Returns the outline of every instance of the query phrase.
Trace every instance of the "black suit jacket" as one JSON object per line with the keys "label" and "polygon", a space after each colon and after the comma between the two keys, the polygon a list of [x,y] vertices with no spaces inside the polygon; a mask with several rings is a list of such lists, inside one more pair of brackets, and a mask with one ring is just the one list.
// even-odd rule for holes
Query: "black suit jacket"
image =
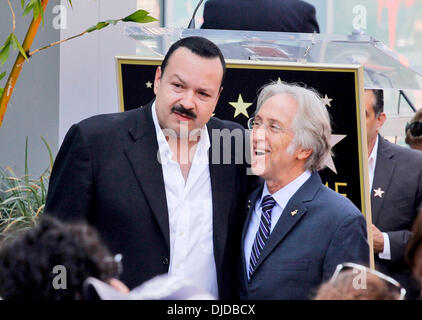
{"label": "black suit jacket", "polygon": [[[418,289],[412,279],[411,271],[404,258],[406,248],[411,234],[410,230],[415,219],[422,201],[422,152],[403,147],[393,144],[379,136],[379,141],[376,164],[373,183],[371,193],[371,201],[372,221],[375,226],[383,232],[388,234],[390,242],[391,256],[391,260],[379,259],[377,254],[375,257],[376,266],[380,271],[388,274],[402,284],[408,291],[409,298],[416,298],[419,294]],[[384,192],[381,198],[378,195],[376,198],[374,190],[379,188]]]}
{"label": "black suit jacket", "polygon": [[[66,136],[55,161],[51,177],[45,212],[65,220],[84,220],[96,227],[112,253],[123,253],[123,274],[121,278],[131,289],[156,275],[168,272],[170,255],[169,248],[169,225],[167,204],[161,164],[157,160],[158,145],[150,105],[122,113],[95,116],[72,126]],[[210,151],[210,174],[212,191],[214,251],[220,299],[236,298],[237,261],[242,222],[238,214],[242,209],[248,193],[247,186],[246,164],[233,164],[212,164]],[[244,134],[243,128],[232,122],[212,118],[207,125],[211,142],[211,149],[216,147],[218,141],[212,137],[211,129],[237,129]],[[234,157],[233,138],[227,147],[232,149],[231,161]],[[225,146],[221,143],[220,150]]]}
{"label": "black suit jacket", "polygon": [[205,20],[200,28],[205,29],[251,30],[256,31],[295,32],[308,33],[319,32],[319,26],[316,17],[315,7],[306,2],[298,0],[210,0],[205,3],[203,16]]}

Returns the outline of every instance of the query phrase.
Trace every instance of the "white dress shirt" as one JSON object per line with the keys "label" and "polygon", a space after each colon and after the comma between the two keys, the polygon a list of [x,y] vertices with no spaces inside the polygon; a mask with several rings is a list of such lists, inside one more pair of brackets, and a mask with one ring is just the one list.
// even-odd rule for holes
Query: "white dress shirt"
{"label": "white dress shirt", "polygon": [[198,286],[218,298],[217,276],[213,248],[213,221],[212,198],[208,153],[210,146],[209,134],[205,125],[201,130],[200,139],[197,146],[186,182],[183,176],[178,162],[172,160],[173,154],[159,125],[154,101],[152,108],[152,115],[157,137],[160,158],[162,166],[169,218],[170,244],[170,257],[169,274],[189,279]]}
{"label": "white dress shirt", "polygon": [[[373,184],[374,174],[376,166],[379,137],[377,136],[373,149],[368,159],[368,165],[370,184],[370,191],[372,194],[373,190]],[[389,238],[387,233],[383,232],[382,233],[384,240],[384,250],[378,254],[381,259],[391,260],[391,256],[390,243]]]}
{"label": "white dress shirt", "polygon": [[[252,248],[260,223],[262,213],[261,202],[266,195],[270,195],[275,199],[276,203],[272,210],[271,217],[271,221],[270,234],[271,234],[281,215],[289,200],[305,182],[311,177],[311,171],[305,171],[298,177],[287,185],[271,195],[267,188],[267,184],[264,185],[262,195],[259,201],[256,201],[256,205],[251,217],[245,239],[244,254],[245,258],[246,270],[249,270],[250,259]],[[248,274],[248,280],[249,278],[249,272]]]}

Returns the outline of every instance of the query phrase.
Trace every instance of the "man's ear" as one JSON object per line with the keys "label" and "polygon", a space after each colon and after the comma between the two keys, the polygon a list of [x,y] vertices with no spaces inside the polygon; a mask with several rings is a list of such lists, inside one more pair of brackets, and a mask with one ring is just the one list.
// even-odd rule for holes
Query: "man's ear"
{"label": "man's ear", "polygon": [[219,99],[222,91],[223,89],[223,87],[221,86],[217,95],[215,102],[215,104],[212,111],[214,113]]}
{"label": "man's ear", "polygon": [[377,120],[377,128],[376,126],[377,131],[379,131],[385,122],[386,120],[386,114],[383,112],[382,112],[378,115]]}
{"label": "man's ear", "polygon": [[309,158],[313,151],[310,149],[300,149],[298,150],[297,151],[296,158],[299,160],[307,160],[305,159]]}
{"label": "man's ear", "polygon": [[217,102],[219,100],[221,93],[223,89],[223,87],[221,86],[218,93],[217,98]]}
{"label": "man's ear", "polygon": [[156,70],[154,81],[154,94],[156,95],[160,84],[161,76],[162,75],[161,72],[161,68],[159,65]]}

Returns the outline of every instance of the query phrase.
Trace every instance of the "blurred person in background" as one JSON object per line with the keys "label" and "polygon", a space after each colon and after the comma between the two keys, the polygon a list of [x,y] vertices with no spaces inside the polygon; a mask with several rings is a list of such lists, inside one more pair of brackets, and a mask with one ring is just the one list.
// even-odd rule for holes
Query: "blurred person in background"
{"label": "blurred person in background", "polygon": [[163,274],[146,281],[129,292],[125,292],[102,281],[92,277],[88,278],[84,284],[84,294],[92,300],[215,300],[216,298],[208,292],[195,285],[191,280],[168,274]]}
{"label": "blurred person in background", "polygon": [[420,287],[422,287],[422,209],[418,216],[413,225],[412,230],[412,235],[409,242],[406,255],[407,260],[413,271],[413,275],[417,281]]}
{"label": "blurred person in background", "polygon": [[422,108],[420,108],[415,114],[411,120],[406,126],[406,131],[405,129],[406,134],[405,141],[412,149],[414,149],[422,151]]}
{"label": "blurred person in background", "polygon": [[119,264],[110,254],[106,247],[102,244],[96,231],[87,225],[83,224],[65,224],[52,217],[43,217],[39,223],[33,228],[17,234],[1,244],[0,251],[0,296],[5,300],[84,300],[83,283],[89,277],[94,277],[108,283],[121,292],[128,292],[126,286],[114,277],[119,273]]}
{"label": "blurred person in background", "polygon": [[404,299],[406,292],[397,281],[377,271],[368,268],[364,266],[352,263],[345,263],[337,266],[336,270],[331,279],[320,286],[314,300],[400,300]]}
{"label": "blurred person in background", "polygon": [[391,143],[378,133],[386,120],[386,115],[384,111],[384,99],[383,90],[367,89],[364,96],[366,117],[368,156],[368,167],[370,181],[373,243],[374,248],[376,269],[395,279],[407,289],[407,299],[416,299],[419,295],[419,288],[412,278],[411,270],[404,257],[410,234],[410,230],[415,219],[422,201],[422,153],[414,150]]}
{"label": "blurred person in background", "polygon": [[304,1],[298,0],[210,0],[205,3],[203,15],[204,21],[201,27],[203,29],[217,29],[240,30],[263,31],[284,32],[319,33],[319,26],[316,17],[316,11],[314,6]]}

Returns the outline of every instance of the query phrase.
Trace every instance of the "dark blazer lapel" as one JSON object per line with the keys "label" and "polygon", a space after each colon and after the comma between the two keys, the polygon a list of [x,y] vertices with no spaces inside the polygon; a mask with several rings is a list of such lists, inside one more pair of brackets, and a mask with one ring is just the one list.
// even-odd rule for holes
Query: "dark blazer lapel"
{"label": "dark blazer lapel", "polygon": [[255,270],[257,270],[262,263],[270,254],[275,248],[287,235],[290,231],[301,219],[306,213],[307,209],[304,203],[312,200],[320,187],[322,186],[322,183],[318,173],[314,172],[310,178],[304,183],[288,202],[282,213],[282,214],[272,232],[259,257]]}
{"label": "dark blazer lapel", "polygon": [[131,128],[129,128],[129,133],[131,137],[131,141],[125,153],[130,163],[139,184],[156,218],[167,244],[169,249],[169,224],[167,203],[163,176],[162,167],[158,160],[158,144],[151,112],[152,102],[144,107],[141,107],[138,117],[134,122],[136,124]]}
{"label": "dark blazer lapel", "polygon": [[[210,120],[207,125],[210,140],[209,159],[209,166],[212,195],[213,217],[213,237],[214,253],[218,275],[216,276],[220,277],[225,247],[227,239],[229,220],[229,211],[233,197],[232,191],[235,190],[234,181],[235,180],[233,176],[236,173],[231,164],[223,164],[223,144],[220,137],[220,156],[217,163],[212,159],[213,145],[217,142],[212,139],[212,129],[217,129]],[[234,159],[230,162],[233,163]]]}
{"label": "dark blazer lapel", "polygon": [[[383,137],[379,136],[377,156],[373,182],[371,192],[371,206],[372,218],[373,224],[376,224],[379,217],[384,198],[389,186],[394,169],[396,163],[394,157],[394,153],[393,151]],[[382,197],[376,196],[374,190],[380,188],[383,192]]]}
{"label": "dark blazer lapel", "polygon": [[[248,197],[247,206],[248,213],[247,213],[242,233],[241,240],[241,263],[243,280],[245,285],[247,285],[248,280],[247,276],[247,272],[245,263],[246,259],[244,251],[246,234],[256,205],[256,203],[260,198],[262,194],[263,186],[262,186],[257,189]],[[249,256],[248,259],[250,258]]]}

